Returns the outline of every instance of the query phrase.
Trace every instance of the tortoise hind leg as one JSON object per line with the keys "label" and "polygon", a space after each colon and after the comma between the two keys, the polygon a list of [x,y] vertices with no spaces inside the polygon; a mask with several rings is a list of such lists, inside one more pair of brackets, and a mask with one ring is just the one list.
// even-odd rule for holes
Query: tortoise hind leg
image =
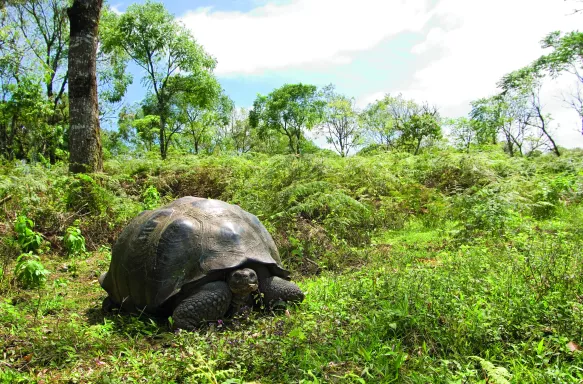
{"label": "tortoise hind leg", "polygon": [[229,308],[231,302],[232,294],[227,283],[223,281],[215,281],[204,285],[177,305],[172,315],[174,323],[174,327],[187,330],[191,330],[199,326],[206,320],[217,320],[224,316]]}

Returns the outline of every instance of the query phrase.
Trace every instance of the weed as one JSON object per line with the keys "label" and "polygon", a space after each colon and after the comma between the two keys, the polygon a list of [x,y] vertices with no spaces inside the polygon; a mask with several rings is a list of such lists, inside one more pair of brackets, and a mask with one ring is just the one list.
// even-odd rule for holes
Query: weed
{"label": "weed", "polygon": [[49,272],[40,261],[39,256],[35,255],[31,252],[21,254],[16,260],[15,275],[18,282],[25,288],[41,288],[45,283],[49,274]]}
{"label": "weed", "polygon": [[17,241],[22,251],[26,253],[29,252],[35,252],[39,251],[43,243],[43,239],[41,234],[33,230],[34,224],[32,220],[28,218],[24,215],[19,215],[16,220],[14,224],[14,228],[17,235]]}
{"label": "weed", "polygon": [[158,191],[155,186],[151,185],[142,193],[142,198],[144,209],[148,210],[156,208],[160,205],[160,195]]}
{"label": "weed", "polygon": [[86,252],[85,239],[81,232],[80,227],[79,229],[80,221],[76,220],[73,225],[68,227],[66,230],[65,236],[63,238],[64,245],[66,250],[69,257],[78,256],[82,255]]}

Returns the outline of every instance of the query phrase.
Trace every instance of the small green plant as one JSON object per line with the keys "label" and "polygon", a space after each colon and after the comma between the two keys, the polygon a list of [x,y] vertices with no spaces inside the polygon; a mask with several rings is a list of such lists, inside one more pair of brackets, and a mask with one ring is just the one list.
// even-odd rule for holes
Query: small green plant
{"label": "small green plant", "polygon": [[551,217],[556,213],[559,206],[561,206],[563,198],[569,195],[575,184],[575,177],[571,175],[559,175],[554,177],[542,177],[538,182],[533,196],[532,211],[533,215],[539,219],[543,219]]}
{"label": "small green plant", "polygon": [[48,271],[40,261],[39,256],[35,255],[31,252],[20,254],[17,260],[15,274],[17,281],[25,288],[38,288],[44,285],[50,272]]}
{"label": "small green plant", "polygon": [[17,235],[17,241],[23,253],[38,251],[41,248],[43,241],[42,235],[40,233],[33,231],[34,225],[33,221],[24,215],[19,215],[14,224],[14,228]]}
{"label": "small green plant", "polygon": [[144,209],[148,210],[156,208],[160,205],[160,195],[158,191],[155,186],[151,185],[143,192],[142,197]]}
{"label": "small green plant", "polygon": [[67,272],[74,278],[79,276],[79,265],[77,261],[78,260],[73,259],[66,267]]}
{"label": "small green plant", "polygon": [[510,382],[509,380],[511,377],[510,373],[503,367],[496,366],[489,361],[484,359],[477,356],[472,356],[472,358],[478,361],[486,377],[487,382],[495,384],[509,384]]}
{"label": "small green plant", "polygon": [[82,255],[86,252],[85,239],[81,232],[79,227],[80,221],[76,219],[72,226],[70,226],[66,229],[66,233],[63,239],[66,250],[69,257]]}

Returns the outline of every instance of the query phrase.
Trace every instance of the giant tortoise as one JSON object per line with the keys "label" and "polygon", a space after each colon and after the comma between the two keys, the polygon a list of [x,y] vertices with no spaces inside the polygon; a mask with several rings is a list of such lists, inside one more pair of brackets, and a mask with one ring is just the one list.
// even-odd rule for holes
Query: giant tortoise
{"label": "giant tortoise", "polygon": [[272,237],[256,217],[237,206],[217,200],[193,197],[183,197],[161,208],[142,212],[122,231],[113,248],[109,271],[101,275],[99,282],[109,295],[103,302],[104,309],[115,307],[131,312],[143,312],[154,315],[172,316],[175,328],[192,329],[207,320],[218,320],[235,312],[243,305],[253,305],[253,297],[260,297],[267,306],[277,302],[302,302],[304,295],[297,285],[289,281],[289,272],[284,269]]}

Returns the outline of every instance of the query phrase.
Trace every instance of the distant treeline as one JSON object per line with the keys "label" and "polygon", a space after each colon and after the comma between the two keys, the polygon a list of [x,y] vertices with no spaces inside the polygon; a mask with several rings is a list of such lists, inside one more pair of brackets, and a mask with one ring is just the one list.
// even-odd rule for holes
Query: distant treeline
{"label": "distant treeline", "polygon": [[[582,68],[583,32],[551,33],[542,40],[542,47],[551,50],[530,65],[504,76],[499,83],[500,93],[474,101],[469,116],[451,119],[440,115],[437,106],[389,94],[361,109],[357,108],[354,98],[338,93],[332,84],[321,88],[308,84],[286,84],[265,95],[258,95],[251,109],[237,108],[221,87],[213,72],[217,61],[196,42],[193,34],[158,2],[130,5],[122,15],[106,7],[101,14],[97,73],[102,127],[102,139],[105,156],[157,152],[164,160],[170,152],[204,154],[258,152],[270,154],[311,153],[324,150],[315,144],[324,142],[341,156],[370,151],[398,150],[417,154],[432,146],[453,146],[462,151],[478,150],[489,145],[501,145],[509,155],[516,156],[548,151],[561,154],[553,136],[556,132],[551,116],[545,112],[540,99],[540,91],[545,79],[570,72],[579,87],[564,99],[583,118]],[[50,163],[67,159],[69,122],[67,65],[69,46],[69,21],[66,15],[68,0],[35,0],[23,2],[7,2],[0,11],[0,156],[6,160],[21,159]],[[126,103],[125,94],[133,79],[126,67],[132,62],[143,70],[144,99],[133,105]]]}

